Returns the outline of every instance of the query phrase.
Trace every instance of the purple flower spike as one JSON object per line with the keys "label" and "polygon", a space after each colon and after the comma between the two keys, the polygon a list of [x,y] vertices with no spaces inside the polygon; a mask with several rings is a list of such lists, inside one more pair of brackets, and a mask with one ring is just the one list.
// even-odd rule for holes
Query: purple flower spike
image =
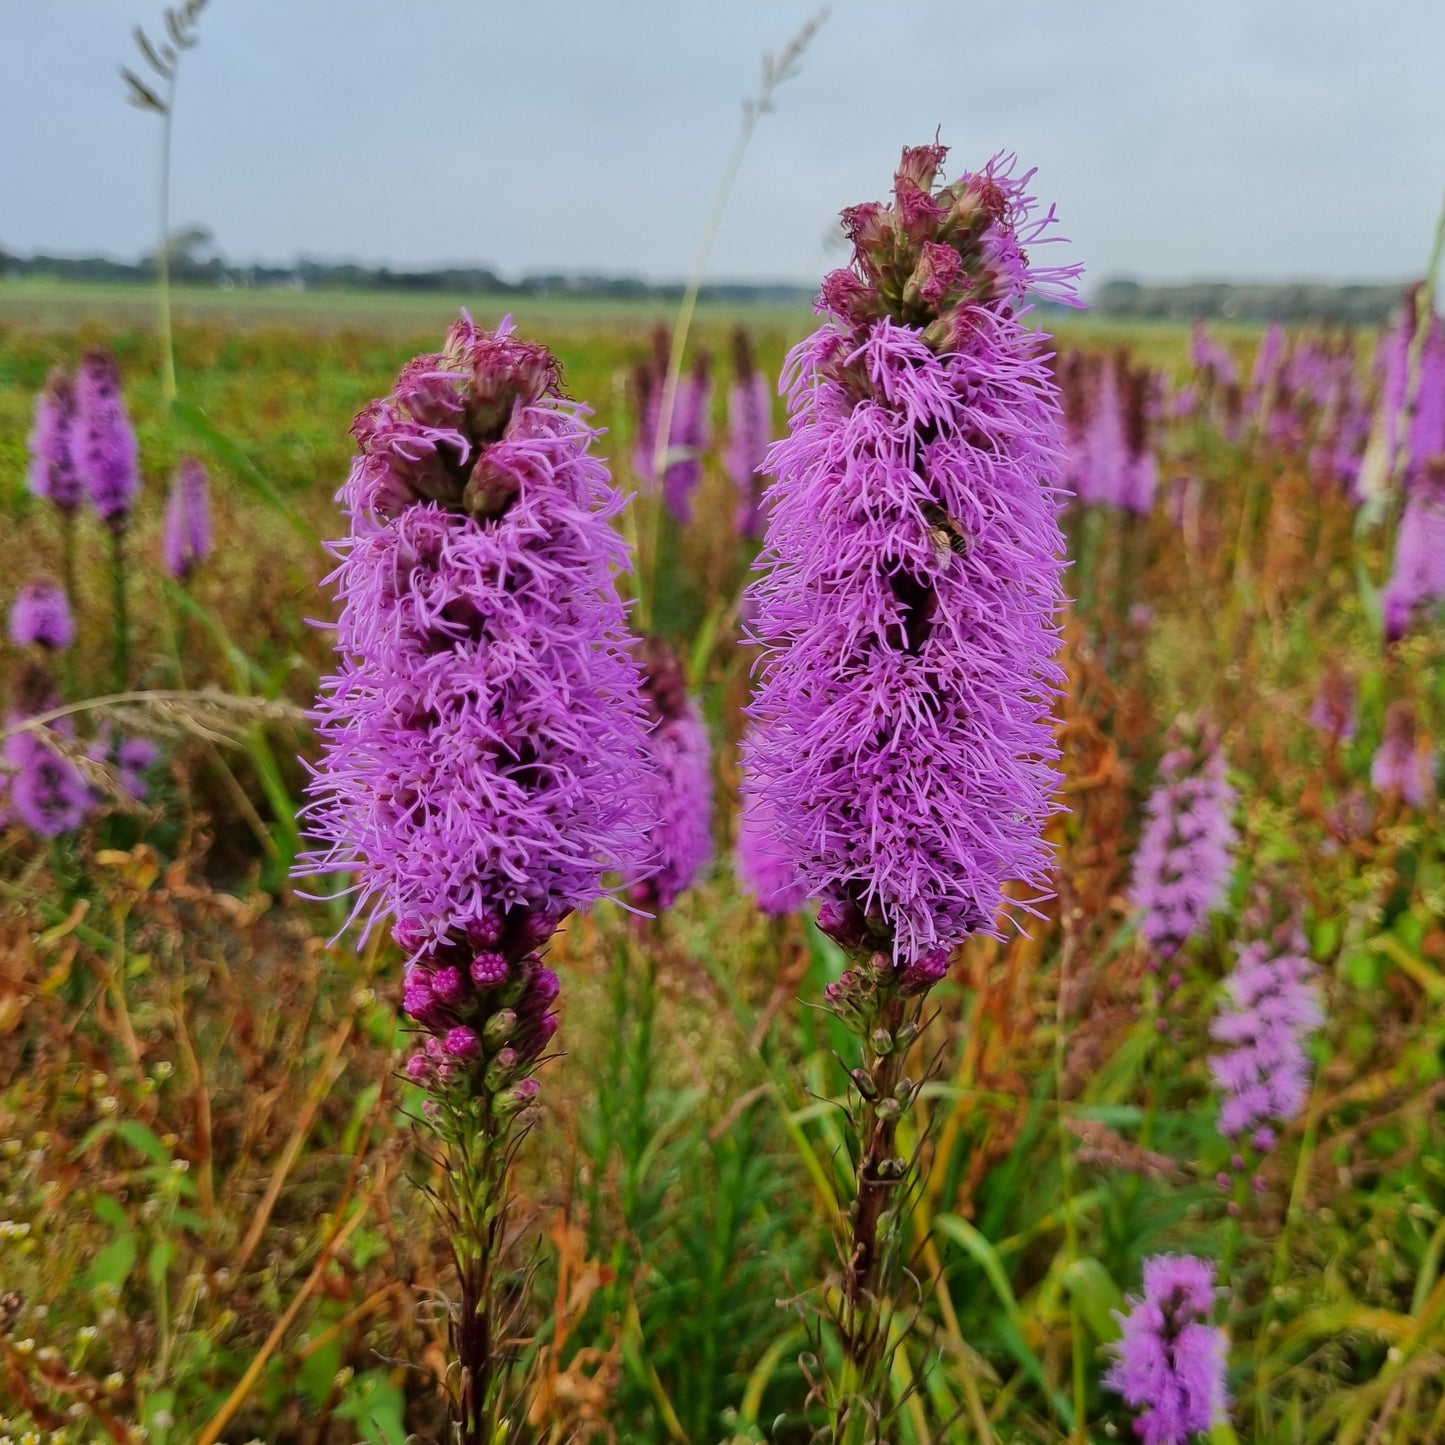
{"label": "purple flower spike", "polygon": [[57,367],[50,372],[45,388],[36,398],[34,427],[29,438],[30,459],[29,486],[33,494],[49,501],[65,514],[73,514],[82,500],[84,491],[77,456],[79,436],[77,425],[75,391],[71,379]]}
{"label": "purple flower spike", "polygon": [[9,616],[9,633],[11,640],[20,646],[37,645],[52,652],[67,648],[75,639],[75,625],[65,593],[59,586],[44,578],[37,578],[27,583],[16,596]]}
{"label": "purple flower spike", "polygon": [[707,449],[711,431],[710,410],[712,390],[710,358],[706,352],[700,352],[691,371],[680,377],[675,403],[669,450],[679,454],[667,467],[663,481],[663,501],[669,512],[679,524],[685,525],[691,520],[694,494],[703,474],[702,458]]}
{"label": "purple flower spike", "polygon": [[1030,268],[1024,253],[1048,242],[1054,212],[1039,216],[1009,158],[934,191],[942,146],[905,151],[893,206],[853,206],[842,219],[855,248],[851,269],[827,277],[819,304],[824,325],[792,351],[785,368],[791,433],[769,451],[767,539],[753,587],[755,637],[765,647],[744,760],[748,790],[767,803],[779,845],[808,895],[854,905],[899,966],[978,932],[995,933],[1007,881],[1044,893],[1052,859],[1041,835],[1058,781],[1048,715],[1061,674],[1055,663],[1061,567],[1059,400],[1047,364],[1047,342],[1019,316],[1028,292],[1068,295],[1077,268]]}
{"label": "purple flower spike", "polygon": [[1129,1297],[1130,1311],[1121,1317],[1122,1338],[1108,1347],[1116,1358],[1103,1383],[1140,1413],[1134,1429],[1145,1445],[1185,1445],[1191,1435],[1208,1430],[1226,1411],[1228,1402],[1225,1381],[1226,1341],[1222,1330],[1212,1325],[1214,1263],[1190,1256],[1159,1255],[1144,1260],[1142,1297]]}
{"label": "purple flower spike", "polygon": [[1128,897],[1142,913],[1140,931],[1159,958],[1167,959],[1205,929],[1209,914],[1223,904],[1232,868],[1235,833],[1232,821],[1235,794],[1225,777],[1225,764],[1214,729],[1182,719],[1160,764],[1158,783],[1145,806],[1145,818]]}
{"label": "purple flower spike", "polygon": [[777,838],[773,817],[766,798],[744,789],[736,850],[737,869],[740,878],[763,912],[773,916],[782,916],[797,911],[806,895],[784,848]]}
{"label": "purple flower spike", "polygon": [[[3,759],[7,770],[0,774],[0,786],[7,789],[10,809],[29,829],[43,837],[55,837],[78,829],[92,809],[92,793],[74,763],[37,730],[15,732],[3,741]],[[15,683],[8,720],[11,725],[49,712],[59,705],[59,695],[45,666],[30,662],[21,668]],[[54,735],[68,741],[74,736],[70,718],[62,717],[52,724]]]}
{"label": "purple flower spike", "polygon": [[[1381,597],[1386,639],[1394,642],[1404,636],[1419,611],[1445,597],[1445,462],[1431,467],[1411,487],[1399,522],[1392,575]],[[1445,388],[1445,375],[1440,384]]]}
{"label": "purple flower spike", "polygon": [[1390,705],[1387,714],[1383,740],[1372,762],[1371,783],[1378,792],[1397,796],[1411,807],[1424,808],[1435,798],[1439,763],[1435,751],[1428,737],[1418,725],[1414,710],[1407,701],[1398,700]]}
{"label": "purple flower spike", "polygon": [[1256,1141],[1266,1134],[1273,1143],[1274,1131],[1264,1126],[1288,1124],[1303,1107],[1308,1092],[1310,1072],[1306,1049],[1310,1037],[1324,1021],[1313,966],[1306,955],[1303,937],[1295,929],[1274,946],[1262,941],[1237,946],[1238,959],[1225,985],[1225,998],[1210,1028],[1211,1036],[1227,1048],[1209,1060],[1212,1074],[1224,1096],[1220,1104],[1219,1131],[1231,1140],[1253,1131]]}
{"label": "purple flower spike", "polygon": [[114,357],[108,351],[92,350],[81,359],[75,387],[78,433],[77,461],[80,474],[90,503],[103,522],[114,532],[124,531],[140,487],[137,443],[124,402],[119,373]]}
{"label": "purple flower spike", "polygon": [[168,497],[162,548],[163,565],[173,578],[183,581],[189,577],[194,569],[210,555],[212,547],[208,476],[203,465],[193,458],[183,458]]}
{"label": "purple flower spike", "polygon": [[322,751],[309,788],[309,827],[324,845],[302,860],[309,873],[356,872],[356,912],[373,924],[389,917],[399,943],[428,970],[409,973],[404,1007],[419,1023],[445,1037],[454,1075],[485,1089],[486,1062],[456,1048],[460,1028],[481,1040],[488,1015],[508,1002],[494,993],[570,911],[596,901],[610,872],[635,875],[646,849],[648,767],[643,703],[613,574],[626,563],[623,543],[610,524],[621,506],[579,407],[560,398],[557,365],[544,348],[519,340],[506,320],[494,334],[477,329],[465,315],[449,332],[443,353],[418,357],[403,370],[393,395],[366,408],[353,428],[362,450],[340,495],[351,534],[332,548],[340,563],[330,578],[340,600],[336,672],[323,682],[315,714]]}
{"label": "purple flower spike", "polygon": [[653,821],[651,839],[655,853],[655,869],[634,890],[634,900],[654,913],[671,908],[680,894],[688,888],[711,854],[712,768],[707,728],[688,694],[678,659],[664,643],[652,638],[644,646],[643,694],[654,725],[647,739],[653,764],[650,793]]}
{"label": "purple flower spike", "polygon": [[1347,744],[1354,739],[1356,732],[1355,699],[1356,689],[1354,679],[1336,663],[1332,662],[1325,671],[1311,708],[1309,724],[1326,738],[1337,744]]}
{"label": "purple flower spike", "polygon": [[756,368],[747,332],[740,327],[734,332],[734,383],[729,396],[728,439],[725,454],[725,468],[738,493],[736,524],[739,535],[752,539],[761,536],[763,526],[761,469],[764,465],[772,434],[771,389],[767,377]]}

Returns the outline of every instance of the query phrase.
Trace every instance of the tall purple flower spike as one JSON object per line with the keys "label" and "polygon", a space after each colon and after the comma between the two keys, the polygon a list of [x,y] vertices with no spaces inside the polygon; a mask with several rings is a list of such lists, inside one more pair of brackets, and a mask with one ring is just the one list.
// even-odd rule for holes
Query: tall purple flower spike
{"label": "tall purple flower spike", "polygon": [[1185,1445],[1192,1435],[1208,1430],[1226,1412],[1228,1401],[1225,1381],[1226,1343],[1223,1331],[1210,1323],[1214,1293],[1214,1263],[1196,1257],[1164,1254],[1143,1261],[1143,1296],[1129,1298],[1130,1310],[1121,1316],[1122,1338],[1107,1347],[1116,1358],[1103,1383],[1140,1413],[1133,1428],[1145,1445]]}
{"label": "tall purple flower spike", "polygon": [[1007,882],[1044,894],[1053,856],[1040,837],[1059,782],[1047,713],[1061,676],[1055,662],[1063,544],[1059,529],[1060,409],[1044,338],[1020,319],[1029,291],[1070,299],[1078,267],[1033,268],[1023,250],[1052,240],[1053,210],[1040,217],[1009,157],[934,190],[945,147],[905,149],[891,204],[856,205],[842,214],[854,251],[852,265],[825,278],[818,306],[825,321],[786,361],[791,434],[770,449],[767,536],[751,596],[762,655],[745,760],[749,789],[771,810],[778,843],[807,893],[866,917],[871,943],[902,966],[949,948],[971,933],[995,932]]}
{"label": "tall purple flower spike", "polygon": [[464,317],[450,329],[442,354],[420,356],[403,368],[392,395],[367,406],[352,428],[362,451],[339,495],[351,534],[332,548],[340,563],[329,579],[340,600],[336,672],[324,680],[314,714],[322,746],[309,789],[308,827],[325,845],[302,860],[309,873],[356,872],[354,914],[388,920],[409,957],[404,1008],[429,1036],[408,1071],[426,1086],[495,1093],[535,1057],[555,1028],[556,978],[535,955],[565,915],[598,899],[609,873],[634,871],[645,848],[647,772],[644,710],[614,575],[626,562],[624,544],[610,523],[622,506],[578,405],[560,398],[557,364],[544,348],[516,338],[509,320],[489,334]]}
{"label": "tall purple flower spike", "polygon": [[[31,730],[12,733],[3,743],[4,772],[0,774],[0,818],[11,812],[27,827],[42,837],[55,837],[78,829],[91,809],[93,798],[77,767],[40,732]],[[20,668],[12,693],[8,722],[12,725],[48,712],[59,705],[59,695],[47,669],[35,661]],[[57,737],[68,740],[74,736],[70,718],[60,718],[50,725]]]}
{"label": "tall purple flower spike", "polygon": [[95,349],[82,356],[75,386],[78,443],[76,455],[79,472],[92,508],[113,533],[125,530],[140,487],[137,441],[124,403],[118,367],[111,353]]}
{"label": "tall purple flower spike", "polygon": [[676,655],[660,640],[650,638],[643,648],[643,693],[653,725],[647,739],[653,766],[650,779],[653,857],[650,874],[633,888],[633,900],[650,913],[669,910],[711,856],[712,760],[707,728],[693,700],[687,695],[684,677]]}
{"label": "tall purple flower spike", "polygon": [[50,372],[44,389],[36,398],[34,426],[29,438],[30,459],[29,486],[33,494],[49,501],[64,514],[73,514],[83,500],[84,489],[79,467],[78,451],[79,441],[75,389],[70,377],[57,367]]}
{"label": "tall purple flower spike", "polygon": [[1307,1044],[1324,1019],[1314,970],[1298,927],[1288,927],[1272,940],[1259,940],[1236,946],[1238,958],[1224,985],[1224,997],[1210,1027],[1211,1036],[1226,1048],[1209,1059],[1211,1072],[1221,1093],[1219,1132],[1231,1141],[1247,1134],[1258,1149],[1272,1148],[1277,1128],[1297,1116],[1308,1094],[1310,1074]]}
{"label": "tall purple flower spike", "polygon": [[1383,739],[1372,761],[1371,782],[1376,791],[1396,796],[1411,807],[1424,808],[1435,799],[1439,765],[1438,757],[1431,742],[1420,727],[1413,707],[1406,700],[1396,700],[1387,711]]}
{"label": "tall purple flower spike", "polygon": [[167,572],[176,580],[184,580],[211,554],[212,542],[208,475],[205,468],[196,458],[182,458],[168,498],[162,544],[162,560]]}
{"label": "tall purple flower spike", "polygon": [[71,645],[75,637],[75,625],[64,590],[46,578],[36,578],[24,585],[13,602],[9,618],[9,636],[19,646],[37,645],[53,653]]}
{"label": "tall purple flower spike", "polygon": [[1417,475],[1412,483],[1399,521],[1392,574],[1380,598],[1387,640],[1395,641],[1403,637],[1420,611],[1445,597],[1445,461],[1438,461]]}
{"label": "tall purple flower spike", "polygon": [[1225,764],[1216,729],[1185,719],[1176,725],[1171,744],[1160,763],[1158,781],[1145,806],[1145,818],[1128,897],[1141,914],[1140,932],[1153,949],[1155,963],[1167,959],[1206,928],[1209,915],[1225,901],[1236,838],[1232,817],[1235,795],[1225,776]]}
{"label": "tall purple flower spike", "polygon": [[[702,457],[710,437],[711,361],[707,353],[699,352],[691,370],[680,376],[672,413],[667,449],[670,459],[665,466],[661,488],[664,505],[681,525],[691,520],[693,495],[702,475]],[[633,457],[634,472],[647,489],[656,487],[655,456],[662,398],[668,367],[670,337],[665,327],[658,327],[653,334],[651,359],[635,368],[633,383],[637,429]]]}
{"label": "tall purple flower spike", "polygon": [[771,389],[767,376],[757,369],[746,330],[740,326],[734,333],[734,381],[729,396],[728,437],[724,460],[726,470],[738,494],[736,527],[740,537],[759,538],[763,528],[762,493],[764,483],[761,474],[772,437]]}

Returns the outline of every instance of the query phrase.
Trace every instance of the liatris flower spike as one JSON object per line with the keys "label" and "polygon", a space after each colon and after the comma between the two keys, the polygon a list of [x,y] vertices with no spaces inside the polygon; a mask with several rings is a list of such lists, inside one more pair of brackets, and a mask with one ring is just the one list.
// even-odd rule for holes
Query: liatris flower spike
{"label": "liatris flower spike", "polygon": [[140,487],[137,443],[124,403],[118,368],[110,352],[95,350],[87,352],[81,360],[75,388],[78,432],[77,462],[87,497],[99,517],[114,533],[125,529]]}
{"label": "liatris flower spike", "polygon": [[1235,795],[1227,779],[1217,729],[1196,719],[1182,718],[1175,724],[1159,766],[1158,781],[1146,804],[1144,822],[1128,896],[1141,915],[1140,932],[1152,949],[1151,967],[1166,961],[1205,929],[1209,915],[1223,903],[1231,874],[1236,837],[1232,819]]}
{"label": "liatris flower spike", "polygon": [[1413,808],[1425,808],[1435,797],[1439,765],[1435,750],[1428,736],[1419,726],[1414,708],[1408,701],[1401,699],[1392,703],[1387,711],[1383,739],[1372,761],[1371,782],[1376,791],[1396,797]]}
{"label": "liatris flower spike", "polygon": [[125,690],[129,674],[129,633],[124,538],[140,485],[137,443],[124,403],[118,369],[109,351],[91,350],[82,357],[76,381],[77,455],[79,470],[90,504],[112,534],[112,606],[114,633],[114,686],[117,691]]}
{"label": "liatris flower spike", "polygon": [[1165,1255],[1143,1261],[1143,1295],[1129,1298],[1130,1310],[1120,1317],[1123,1337],[1108,1347],[1116,1358],[1103,1383],[1140,1413],[1133,1428],[1145,1445],[1185,1445],[1192,1435],[1209,1430],[1225,1413],[1228,1403],[1225,1383],[1226,1341],[1222,1330],[1211,1324],[1214,1290],[1214,1264],[1197,1257]]}
{"label": "liatris flower spike", "polygon": [[1403,637],[1420,611],[1445,597],[1445,460],[1436,460],[1413,483],[1399,521],[1392,574],[1380,598],[1386,639],[1394,642]]}
{"label": "liatris flower spike", "polygon": [[36,398],[34,427],[29,439],[30,455],[29,484],[32,493],[50,502],[65,515],[73,514],[83,499],[84,491],[77,452],[79,442],[75,390],[70,377],[57,367],[49,374],[45,388]]}
{"label": "liatris flower spike", "polygon": [[[10,808],[23,824],[41,837],[55,837],[79,828],[93,805],[91,794],[75,765],[36,728],[12,732],[5,738],[3,751]],[[46,666],[32,660],[21,668],[14,685],[8,722],[11,726],[47,713],[59,705],[59,696]],[[56,736],[67,740],[73,735],[69,718],[61,718],[51,725]]]}
{"label": "liatris flower spike", "polygon": [[16,596],[9,616],[9,634],[12,641],[21,646],[36,645],[52,653],[69,647],[75,638],[75,626],[65,592],[47,578],[37,578],[27,583]]}
{"label": "liatris flower spike", "polygon": [[748,333],[739,326],[734,333],[734,382],[729,396],[728,437],[725,453],[725,467],[739,497],[735,525],[741,537],[755,538],[761,535],[763,518],[761,504],[763,480],[760,474],[771,438],[771,390],[767,376],[756,367]]}
{"label": "liatris flower spike", "polygon": [[196,459],[187,457],[182,459],[168,499],[162,545],[162,560],[167,571],[173,578],[183,581],[211,554],[212,542],[208,477],[204,466]]}
{"label": "liatris flower spike", "polygon": [[1246,1137],[1262,1153],[1274,1146],[1277,1128],[1290,1122],[1304,1105],[1309,1086],[1308,1040],[1324,1021],[1314,967],[1308,957],[1304,940],[1297,924],[1284,927],[1270,939],[1236,945],[1238,959],[1224,986],[1224,998],[1210,1028],[1211,1036],[1226,1048],[1209,1059],[1211,1072],[1222,1094],[1218,1130],[1232,1142]]}
{"label": "liatris flower spike", "polygon": [[419,1037],[405,1072],[428,1093],[427,1118],[446,1156],[440,1201],[461,1279],[461,1306],[454,1325],[461,1441],[491,1445],[508,1386],[504,1303],[493,1284],[505,1225],[505,1177],[518,1126],[538,1088],[530,1072],[556,1029],[557,977],[537,955],[564,916],[601,896],[608,873],[633,871],[644,851],[647,795],[646,718],[613,574],[626,563],[622,539],[609,523],[622,508],[579,407],[560,398],[557,364],[544,348],[516,338],[509,320],[489,334],[464,317],[450,331],[443,351],[408,363],[390,396],[365,408],[352,429],[362,450],[339,497],[351,527],[330,580],[340,599],[337,671],[323,682],[315,715],[322,751],[310,785],[309,824],[326,845],[305,860],[312,873],[356,870],[355,911],[374,923],[386,917],[407,957],[403,1006]]}
{"label": "liatris flower spike", "polygon": [[858,1172],[837,1317],[848,1369],[829,1403],[838,1439],[882,1401],[889,1345],[887,1319],[914,1175],[911,1161],[894,1155],[895,1122],[920,1087],[903,1074],[925,993],[946,973],[950,949],[973,933],[996,933],[1006,882],[1039,896],[1047,887],[1051,856],[1041,837],[1058,781],[1048,715],[1061,675],[1055,663],[1063,545],[1059,529],[1060,409],[1045,338],[1020,318],[1031,290],[1070,299],[1077,267],[1033,268],[1024,250],[1049,242],[1053,211],[1039,217],[1010,158],[936,188],[944,146],[905,149],[890,204],[857,205],[842,213],[853,262],[825,278],[818,305],[824,324],[791,353],[785,368],[791,432],[770,450],[766,541],[751,595],[761,656],[744,787],[771,815],[770,831],[806,893],[822,900],[818,923],[848,951],[852,966],[828,992],[829,1005],[860,1036],[863,1059],[849,1097]]}
{"label": "liatris flower spike", "polygon": [[652,914],[670,909],[711,855],[712,774],[711,750],[706,727],[693,700],[687,695],[684,675],[675,653],[659,639],[648,639],[643,648],[643,694],[652,724],[647,743],[652,762],[650,781],[652,858],[647,876],[632,889],[633,901]]}

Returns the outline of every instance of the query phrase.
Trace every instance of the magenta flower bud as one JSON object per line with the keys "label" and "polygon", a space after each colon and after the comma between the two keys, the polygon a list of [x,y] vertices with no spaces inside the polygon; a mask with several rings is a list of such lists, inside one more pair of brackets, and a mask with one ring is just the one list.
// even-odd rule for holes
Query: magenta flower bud
{"label": "magenta flower bud", "polygon": [[565,915],[562,911],[543,911],[529,912],[522,921],[517,933],[518,946],[523,949],[530,950],[538,948],[549,941],[556,931]]}
{"label": "magenta flower bud", "polygon": [[162,547],[163,565],[172,577],[183,581],[211,554],[212,541],[207,471],[199,461],[188,457],[182,459],[168,499]]}
{"label": "magenta flower bud", "polygon": [[424,1053],[415,1053],[409,1057],[405,1066],[406,1076],[413,1082],[420,1084],[425,1084],[431,1076],[433,1065]]}
{"label": "magenta flower bud", "polygon": [[468,994],[466,981],[460,970],[454,967],[448,966],[437,970],[432,974],[430,982],[431,991],[439,1001],[448,1007],[454,1008],[466,1001]]}
{"label": "magenta flower bud", "polygon": [[1256,1149],[1262,1152],[1267,1152],[1272,1149],[1277,1141],[1277,1134],[1272,1128],[1262,1127],[1253,1134],[1252,1141]]}
{"label": "magenta flower bud", "polygon": [[483,1028],[483,1041],[488,1051],[494,1051],[513,1037],[518,1027],[518,1015],[513,1009],[503,1009],[491,1015],[487,1020]]}
{"label": "magenta flower bud", "polygon": [[521,1062],[520,1055],[515,1047],[508,1045],[498,1051],[487,1068],[484,1080],[485,1086],[490,1092],[497,1092],[506,1086],[513,1078]]}
{"label": "magenta flower bud", "polygon": [[933,986],[947,976],[951,953],[946,949],[934,949],[907,964],[898,974],[898,990],[905,995],[925,994]]}
{"label": "magenta flower bud", "polygon": [[454,1059],[467,1060],[479,1057],[482,1051],[482,1041],[472,1029],[464,1026],[456,1026],[447,1031],[444,1041],[444,1047],[447,1054]]}
{"label": "magenta flower bud", "polygon": [[509,974],[509,964],[504,955],[493,951],[479,953],[472,963],[469,970],[473,983],[479,988],[493,988],[505,982]]}
{"label": "magenta flower bud", "polygon": [[1255,1174],[1251,1181],[1251,1187],[1253,1192],[1257,1195],[1262,1195],[1267,1192],[1268,1186],[1267,1180],[1263,1174]]}
{"label": "magenta flower bud", "polygon": [[1239,1171],[1243,1169],[1245,1165],[1244,1157],[1240,1154],[1236,1153],[1231,1156],[1230,1166],[1232,1170]]}
{"label": "magenta flower bud", "polygon": [[1140,1413],[1134,1428],[1144,1445],[1184,1445],[1192,1434],[1209,1430],[1228,1405],[1225,1381],[1226,1345],[1223,1331],[1212,1325],[1214,1264],[1191,1256],[1158,1255],[1144,1260],[1142,1297],[1129,1297],[1130,1311],[1121,1318],[1121,1340],[1106,1347],[1116,1358],[1103,1383]]}
{"label": "magenta flower bud", "polygon": [[1215,1179],[1216,1185],[1222,1190],[1229,1190],[1232,1186],[1232,1176],[1226,1171],[1221,1170],[1216,1174]]}
{"label": "magenta flower bud", "polygon": [[37,645],[52,652],[68,647],[75,639],[75,625],[64,590],[46,578],[36,578],[25,584],[15,598],[9,617],[9,633],[11,640],[20,646]]}
{"label": "magenta flower bud", "polygon": [[493,1111],[503,1117],[514,1115],[535,1102],[540,1092],[540,1085],[536,1079],[527,1078],[519,1081],[503,1093],[498,1094],[493,1101]]}
{"label": "magenta flower bud", "polygon": [[485,910],[477,917],[469,920],[465,930],[468,943],[477,952],[494,949],[503,937],[504,925],[500,912],[493,910]]}
{"label": "magenta flower bud", "polygon": [[860,946],[867,935],[867,925],[861,910],[848,899],[826,898],[820,904],[816,919],[819,930],[844,949],[850,951]]}
{"label": "magenta flower bud", "polygon": [[34,427],[29,437],[30,465],[28,477],[31,493],[47,500],[64,513],[73,514],[80,504],[84,490],[78,466],[77,448],[79,439],[77,426],[75,391],[70,378],[57,367],[50,372],[44,389],[36,398]]}
{"label": "magenta flower bud", "polygon": [[526,1006],[531,1010],[542,1011],[549,1007],[560,995],[560,979],[554,970],[545,967],[538,970],[531,979],[526,997]]}
{"label": "magenta flower bud", "polygon": [[118,369],[114,357],[105,350],[91,350],[82,357],[75,385],[78,470],[89,500],[99,517],[114,532],[124,531],[140,487],[137,444],[124,401]]}
{"label": "magenta flower bud", "polygon": [[653,820],[650,838],[655,857],[647,875],[633,891],[637,902],[653,913],[671,908],[680,894],[688,888],[711,854],[712,769],[710,744],[706,727],[694,702],[688,696],[680,664],[670,648],[658,639],[648,639],[643,646],[643,694],[653,726],[647,738],[652,764],[649,802]]}
{"label": "magenta flower bud", "polygon": [[426,1022],[435,1005],[435,997],[431,985],[430,975],[423,970],[415,969],[410,972],[403,988],[403,1009],[406,1014],[419,1022]]}

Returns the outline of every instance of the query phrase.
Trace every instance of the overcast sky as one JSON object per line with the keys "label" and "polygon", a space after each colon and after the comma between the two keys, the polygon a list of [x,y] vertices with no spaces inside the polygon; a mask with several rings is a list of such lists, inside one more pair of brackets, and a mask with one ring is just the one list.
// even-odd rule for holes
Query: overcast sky
{"label": "overcast sky", "polygon": [[[941,134],[961,170],[1006,147],[1038,167],[1037,191],[1054,201],[1088,276],[1395,279],[1423,270],[1445,182],[1445,2],[1421,0],[833,0],[830,17],[753,138],[712,257],[712,277],[811,281],[838,258],[827,243],[839,208],[884,194],[899,147]],[[491,265],[513,279],[525,272],[591,270],[668,279],[686,274],[763,51],[780,49],[817,5],[794,0],[211,0],[181,74],[175,126],[172,221],[207,225],[232,260],[349,259],[407,267],[452,262]],[[132,257],[153,246],[158,117],[127,107],[117,65],[139,63],[129,30],[137,19],[159,37],[162,7],[147,0],[0,0],[0,244],[13,250]]]}

